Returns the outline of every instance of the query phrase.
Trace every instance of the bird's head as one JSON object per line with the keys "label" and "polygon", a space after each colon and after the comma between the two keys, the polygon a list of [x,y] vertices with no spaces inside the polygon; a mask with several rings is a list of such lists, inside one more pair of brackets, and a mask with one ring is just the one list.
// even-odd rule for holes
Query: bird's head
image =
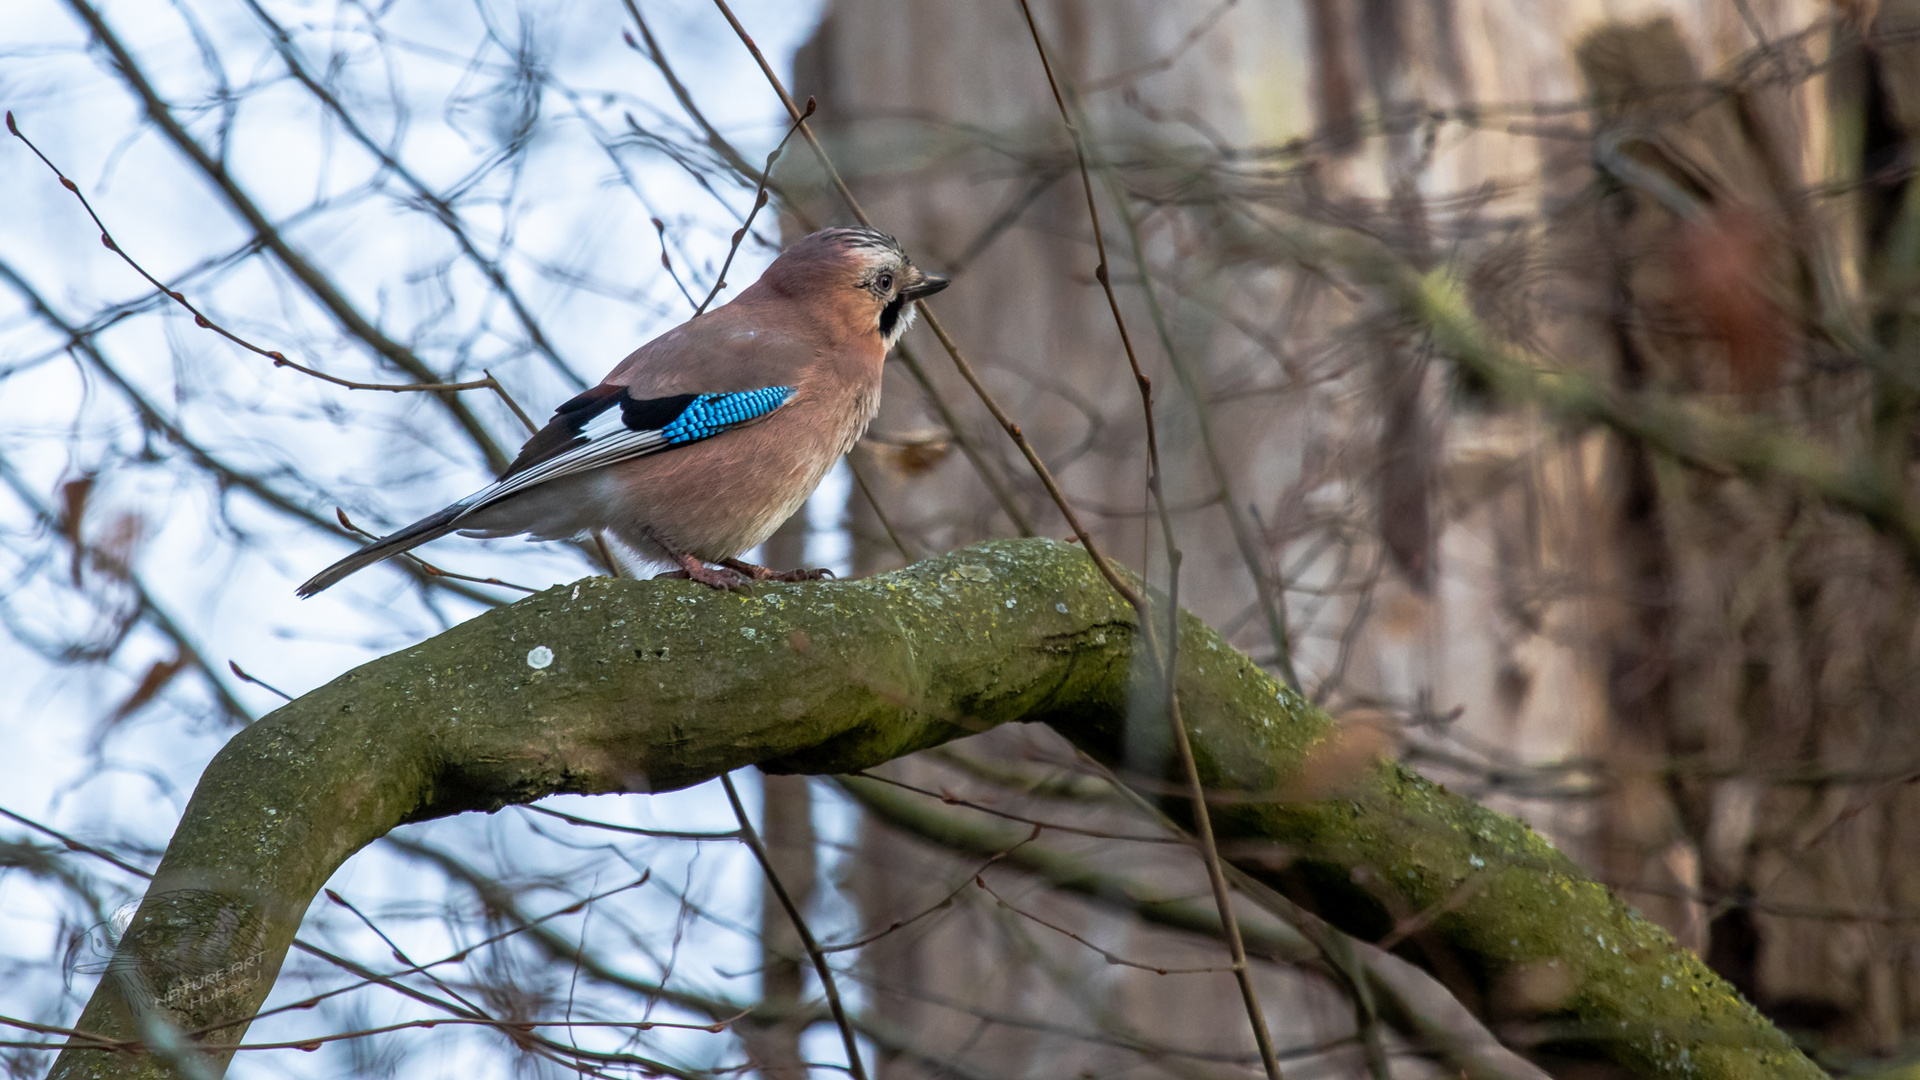
{"label": "bird's head", "polygon": [[765,275],[776,287],[790,294],[809,294],[812,301],[829,305],[838,317],[851,323],[856,332],[876,332],[889,350],[913,323],[913,301],[937,293],[950,283],[947,277],[915,268],[894,237],[868,228],[832,228],[809,234],[784,251]]}

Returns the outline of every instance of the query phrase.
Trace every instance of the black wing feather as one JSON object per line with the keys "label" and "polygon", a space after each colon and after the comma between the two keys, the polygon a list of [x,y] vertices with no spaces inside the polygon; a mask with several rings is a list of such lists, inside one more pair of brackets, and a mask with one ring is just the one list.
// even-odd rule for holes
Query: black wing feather
{"label": "black wing feather", "polygon": [[623,426],[634,431],[657,430],[672,422],[697,398],[697,394],[681,394],[649,399],[634,399],[626,388],[603,385],[589,389],[559,406],[548,424],[530,438],[499,479],[507,479],[537,465],[585,445],[581,431],[591,420],[617,405],[621,408]]}

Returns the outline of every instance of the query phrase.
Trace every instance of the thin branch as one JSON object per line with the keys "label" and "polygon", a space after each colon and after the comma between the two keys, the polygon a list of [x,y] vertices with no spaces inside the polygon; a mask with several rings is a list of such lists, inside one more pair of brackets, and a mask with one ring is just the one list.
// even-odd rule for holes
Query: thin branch
{"label": "thin branch", "polygon": [[1164,976],[1171,974],[1205,974],[1225,972],[1233,969],[1214,966],[1171,968],[1130,960],[1094,944],[1081,935],[1022,909],[1008,901],[986,883],[983,876],[977,874],[972,880],[976,886],[994,898],[999,906],[1041,926],[1067,937],[1099,955],[1110,965],[1128,967]]}
{"label": "thin branch", "polygon": [[1266,572],[1258,545],[1234,491],[1225,457],[1215,436],[1209,404],[1190,367],[1174,341],[1171,327],[1153,286],[1138,222],[1128,210],[1124,192],[1109,166],[1102,171],[1130,245],[1150,319],[1179,384],[1193,406],[1197,432],[1207,466],[1217,485],[1232,539],[1252,581],[1276,651],[1274,662],[1290,686],[1298,690],[1300,683],[1292,665],[1290,643],[1284,608],[1284,597],[1276,592],[1272,576]]}
{"label": "thin branch", "polygon": [[[268,507],[298,521],[337,536],[354,534],[276,489],[257,476],[221,460],[191,439],[179,425],[168,417],[104,356],[89,331],[68,323],[11,265],[0,259],[0,278],[12,285],[36,313],[65,336],[68,349],[76,352],[125,397],[146,430],[156,433],[185,453],[194,464],[210,473],[222,488],[236,487],[249,493]],[[484,606],[498,606],[498,598],[455,581],[449,576],[433,576],[419,569],[417,563],[403,563],[418,583],[447,590]]]}
{"label": "thin branch", "polygon": [[[1164,662],[1160,667],[1164,706],[1187,785],[1196,833],[1232,961],[1232,968],[1268,1080],[1281,1080],[1281,1070],[1251,972],[1219,856],[1205,796],[1178,701],[1177,682],[1180,553],[1166,503],[1150,382],[1142,369],[1114,291],[1098,208],[1091,180],[1082,133],[1066,101],[1027,0],[1020,0],[1021,9],[1059,112],[1072,141],[1099,261],[1094,274],[1101,283],[1141,399],[1148,450],[1148,484],[1161,526],[1168,565],[1167,638]],[[1296,684],[1281,618],[1275,641],[1280,665],[1290,685]],[[1136,603],[1151,649],[1151,613]],[[1257,585],[1263,578],[1258,565],[1251,566]]]}
{"label": "thin branch", "polygon": [[[765,1025],[796,1021],[806,1023],[825,1018],[815,1007],[796,1013],[702,995],[660,983],[639,979],[611,968],[596,957],[577,948],[572,940],[545,926],[532,928],[528,937],[556,963],[579,967],[583,974],[601,983],[720,1019],[747,1008],[750,1022]],[[525,925],[531,917],[519,910],[510,892],[494,880],[442,850],[410,840],[392,840],[393,845],[429,861],[474,891],[488,909],[517,924]],[[969,1069],[921,1046],[911,1031],[868,1015],[849,1018],[862,1036],[888,1052],[940,1069],[957,1080],[1002,1080]]]}
{"label": "thin branch", "polygon": [[454,238],[468,258],[477,266],[507,303],[526,332],[531,345],[546,358],[553,369],[577,389],[585,389],[585,383],[558,354],[530,309],[507,279],[499,261],[484,256],[475,245],[449,201],[437,193],[373,139],[332,92],[312,76],[302,62],[290,34],[255,0],[244,0],[251,11],[265,25],[290,74],[309,90],[367,152],[374,155],[384,169],[404,182]]}
{"label": "thin branch", "polygon": [[486,1017],[486,1011],[449,985],[428,967],[417,964],[373,919],[331,887],[322,890],[331,902],[345,909],[385,943],[393,957],[422,975],[449,998],[457,1002],[479,1017]]}
{"label": "thin branch", "polygon": [[[287,271],[349,332],[390,363],[423,384],[439,385],[440,378],[410,349],[393,340],[362,315],[325,274],[295,250],[261,208],[245,192],[222,163],[209,154],[182,125],[126,47],[88,0],[65,0],[86,25],[96,41],[107,51],[122,78],[139,98],[148,117],[221,193],[225,200]],[[433,396],[480,450],[496,473],[505,471],[511,459],[481,421],[454,393],[438,393]]]}
{"label": "thin branch", "polygon": [[[387,976],[295,937],[291,946],[358,976],[362,983],[312,998],[311,1002],[297,1002],[193,1033],[200,1036],[249,1022],[263,1015],[292,1010],[367,985],[379,985],[474,1022],[505,1028],[511,1022],[495,1021],[475,1013],[462,1014],[463,1007],[399,983],[396,978],[463,958],[476,949],[540,925],[548,920],[578,910],[581,905],[599,897],[590,897],[546,916],[522,921],[521,925],[495,935],[442,960],[426,965],[415,965]],[[77,840],[68,835],[15,812],[0,807],[0,815],[60,841],[67,849],[98,858],[141,878],[151,880],[155,874],[125,861],[115,854]],[[69,1048],[133,1050],[147,1048],[143,1040],[116,1040],[90,1032],[71,1032],[58,1028],[59,1033],[84,1039],[87,1045]],[[608,895],[644,884],[651,876],[650,871],[638,880],[600,895]],[[570,1050],[565,1044],[539,1038],[549,1049]],[[240,1047],[220,1047],[200,1043],[203,1049],[236,1049]],[[672,1075],[686,1075],[664,1065]],[[538,1053],[540,1048],[528,1047]]]}
{"label": "thin branch", "polygon": [[821,948],[781,880],[742,803],[729,773],[722,773],[720,777],[728,799],[739,823],[741,836],[760,864],[771,888],[784,909],[809,956],[820,981],[832,1015],[840,1031],[849,1063],[849,1071],[855,1080],[866,1080],[866,1074],[859,1054],[856,1035],[843,1007],[831,969]]}
{"label": "thin branch", "polygon": [[[1237,918],[1232,911],[1231,898],[1211,823],[1211,816],[1187,729],[1181,714],[1177,691],[1179,627],[1178,585],[1181,554],[1177,547],[1168,551],[1170,588],[1167,606],[1167,631],[1166,662],[1161,668],[1167,716],[1187,786],[1195,833],[1199,840],[1209,882],[1222,923],[1237,982],[1268,1080],[1281,1080],[1281,1070],[1252,978]],[[1150,625],[1150,615],[1143,611],[1141,618],[1143,628]]]}
{"label": "thin branch", "polygon": [[945,793],[933,791],[868,771],[851,774],[867,780],[882,783],[937,800],[947,805],[961,807],[1041,830],[1048,830],[1099,839],[1138,843],[1163,844],[1184,844],[1189,841],[1183,835],[1177,838],[1118,833],[1039,820],[1001,810]]}
{"label": "thin branch", "polygon": [[[447,1017],[414,1020],[281,1042],[228,1044],[196,1042],[196,1050],[218,1052],[297,1049],[312,1052],[324,1044],[407,1030],[465,1025],[490,1027],[512,1036],[528,1034],[539,1028],[612,1028],[642,1031],[663,1028],[719,1033],[748,1014],[743,1012],[730,1019],[703,1024],[663,1021],[498,1020],[489,1018]],[[92,1044],[82,1048],[138,1054],[154,1049],[141,1040],[111,1040],[90,1033],[0,1015],[0,1025],[76,1039]],[[699,1075],[629,1055],[604,1054],[570,1048],[582,1058],[610,1062],[634,1062],[667,1069],[670,1075],[685,1076]],[[58,1043],[0,1042],[0,1046],[53,1050],[66,1048]]]}
{"label": "thin branch", "polygon": [[86,854],[106,862],[130,874],[149,880],[153,877],[151,872],[127,861],[110,851],[82,842],[67,834],[10,810],[0,807],[0,816],[57,840],[70,851]]}
{"label": "thin branch", "polygon": [[[112,574],[132,592],[140,617],[173,642],[178,653],[201,674],[222,712],[234,723],[243,727],[254,722],[253,714],[237,699],[181,622],[155,600],[133,568],[85,546],[77,531],[67,539],[77,556],[87,558]],[[46,504],[7,458],[0,456],[0,478],[49,533],[65,536],[65,531],[59,528],[59,514]]]}
{"label": "thin branch", "polygon": [[561,820],[573,825],[661,839],[704,841],[734,841],[743,839],[743,833],[738,829],[722,832],[703,832],[660,830],[604,822],[580,817],[537,805],[527,805],[522,809]]}
{"label": "thin branch", "polygon": [[[443,578],[477,584],[495,585],[516,590],[528,594],[536,593],[540,590],[492,577],[485,578],[457,573],[440,568],[412,552],[402,552],[402,558],[418,567],[421,572],[431,578]],[[377,535],[361,528],[351,521],[344,509],[336,508],[336,515],[342,527],[352,534],[369,541],[381,539]]]}
{"label": "thin branch", "polygon": [[235,676],[244,682],[259,686],[287,701],[293,700],[293,696],[250,674],[241,668],[236,661],[229,659],[228,666]]}
{"label": "thin branch", "polygon": [[858,489],[895,548],[907,563],[915,561],[917,557],[909,548],[891,522],[859,467],[854,455],[850,453],[846,458],[849,471]]}
{"label": "thin branch", "polygon": [[[996,863],[1038,839],[1044,829],[1036,824],[1026,837],[993,854],[972,874],[962,878],[960,883],[939,900],[927,906],[917,913],[906,918],[893,920],[887,927],[847,942],[822,946],[822,952],[827,953],[854,950],[882,939],[935,912],[949,907],[957,896],[972,882],[978,880],[981,874]],[[870,781],[874,778],[861,777]]]}
{"label": "thin branch", "polygon": [[927,399],[935,414],[969,462],[1001,510],[1013,525],[1017,534],[1023,537],[1039,535],[1030,518],[981,449],[968,437],[957,416],[949,406],[915,351],[907,341],[896,342],[894,353]]}
{"label": "thin branch", "polygon": [[272,360],[275,367],[286,367],[310,376],[350,389],[398,392],[453,391],[482,388],[499,388],[490,375],[485,379],[454,383],[387,384],[358,382],[334,376],[291,360],[278,351],[267,349],[239,336],[210,318],[180,292],[170,289],[147,270],[113,239],[107,227],[77,184],[63,173],[18,127],[10,109],[5,116],[7,129],[53,172],[63,187],[72,193],[98,228],[103,246],[116,254],[142,278],[193,316],[197,326],[211,331],[246,350]]}
{"label": "thin branch", "polygon": [[652,217],[651,222],[655,228],[660,245],[660,261],[661,265],[686,299],[690,307],[697,308],[699,304],[680,277],[672,261],[668,248],[666,236],[666,223],[658,217]]}
{"label": "thin branch", "polygon": [[[412,965],[398,971],[386,973],[382,978],[391,980],[414,974],[430,974],[432,968],[464,962],[475,951],[495,945],[563,916],[579,912],[595,902],[643,886],[652,879],[650,870],[633,881],[586,897],[543,915],[530,918],[525,922],[497,932],[437,960]],[[263,1017],[310,1008],[326,1000],[373,985],[383,985],[379,980],[363,978],[358,982],[329,990],[309,997],[257,1012],[250,1017],[200,1029],[192,1034],[199,1036],[253,1022]]]}
{"label": "thin branch", "polygon": [[704,313],[727,283],[726,276],[743,240],[750,230],[755,216],[767,205],[769,198],[767,183],[778,158],[795,131],[816,109],[816,101],[810,97],[801,117],[793,122],[768,157],[757,184],[753,204],[743,223],[732,235],[728,252],[709,293],[697,306],[694,314],[696,318]]}
{"label": "thin branch", "polygon": [[[1004,852],[1005,864],[1099,907],[1155,925],[1220,940],[1224,936],[1215,908],[1181,899],[1152,899],[1162,891],[1142,881],[1120,877],[1090,861],[1033,843],[1007,848],[1016,836],[990,823],[976,822],[891,791],[864,778],[841,775],[835,782],[881,822],[919,839],[967,856]],[[1284,913],[1279,921],[1247,928],[1247,944],[1260,958],[1317,971],[1337,980],[1352,976],[1365,979],[1365,996],[1380,1005],[1386,1019],[1401,1030],[1415,1050],[1443,1062],[1451,1072],[1476,1080],[1546,1080],[1544,1074],[1498,1044],[1483,1028],[1423,1011],[1421,996],[1410,992],[1409,972],[1376,950],[1364,950],[1351,939],[1307,915],[1305,922],[1315,937],[1287,922]],[[1137,794],[1115,785],[1122,795],[1138,802]],[[1343,955],[1351,960],[1350,972],[1335,958]],[[1265,907],[1264,892],[1249,895]]]}
{"label": "thin branch", "polygon": [[539,427],[519,404],[494,377],[489,370],[483,368],[483,374],[490,383],[492,388],[503,401],[530,434],[537,433]]}

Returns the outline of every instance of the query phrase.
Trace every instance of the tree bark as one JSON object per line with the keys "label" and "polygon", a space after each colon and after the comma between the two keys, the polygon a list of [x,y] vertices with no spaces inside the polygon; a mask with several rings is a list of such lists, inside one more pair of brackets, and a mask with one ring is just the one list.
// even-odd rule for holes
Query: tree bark
{"label": "tree bark", "polygon": [[[141,908],[77,1026],[102,1042],[70,1041],[51,1076],[175,1077],[179,1055],[112,1053],[100,1047],[176,1030],[230,1024],[205,1043],[216,1075],[268,991],[311,899],[349,855],[401,824],[469,810],[492,810],[558,793],[652,792],[684,787],[750,764],[775,772],[850,773],[1002,722],[1043,722],[1151,792],[1173,792],[1165,722],[1135,698],[1134,616],[1077,548],[1043,540],[991,542],[870,579],[715,593],[690,583],[592,579],[546,591],[348,673],[235,735],[204,774]],[[1687,1078],[1822,1075],[1709,969],[1520,823],[1451,794],[1395,763],[1354,755],[1331,719],[1286,690],[1196,619],[1184,618],[1179,688],[1203,782],[1220,796],[1213,827],[1236,864],[1364,940],[1403,936],[1398,953],[1434,971],[1470,1004],[1560,1050],[1613,1062],[1636,1074]],[[1157,796],[1177,821],[1188,810],[1177,794]]]}

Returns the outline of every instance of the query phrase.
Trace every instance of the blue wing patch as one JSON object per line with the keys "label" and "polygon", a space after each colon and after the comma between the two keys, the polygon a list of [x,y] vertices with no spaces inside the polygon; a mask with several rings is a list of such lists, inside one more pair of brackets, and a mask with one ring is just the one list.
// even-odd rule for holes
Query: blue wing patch
{"label": "blue wing patch", "polygon": [[530,441],[525,452],[499,481],[463,500],[461,517],[549,481],[697,442],[771,413],[792,397],[793,387],[779,386],[746,391],[636,400],[622,392],[616,395],[590,392],[562,406],[551,423]]}
{"label": "blue wing patch", "polygon": [[728,428],[766,414],[783,404],[792,394],[791,387],[770,387],[743,392],[698,395],[673,421],[659,429],[670,445],[678,445],[706,438]]}

